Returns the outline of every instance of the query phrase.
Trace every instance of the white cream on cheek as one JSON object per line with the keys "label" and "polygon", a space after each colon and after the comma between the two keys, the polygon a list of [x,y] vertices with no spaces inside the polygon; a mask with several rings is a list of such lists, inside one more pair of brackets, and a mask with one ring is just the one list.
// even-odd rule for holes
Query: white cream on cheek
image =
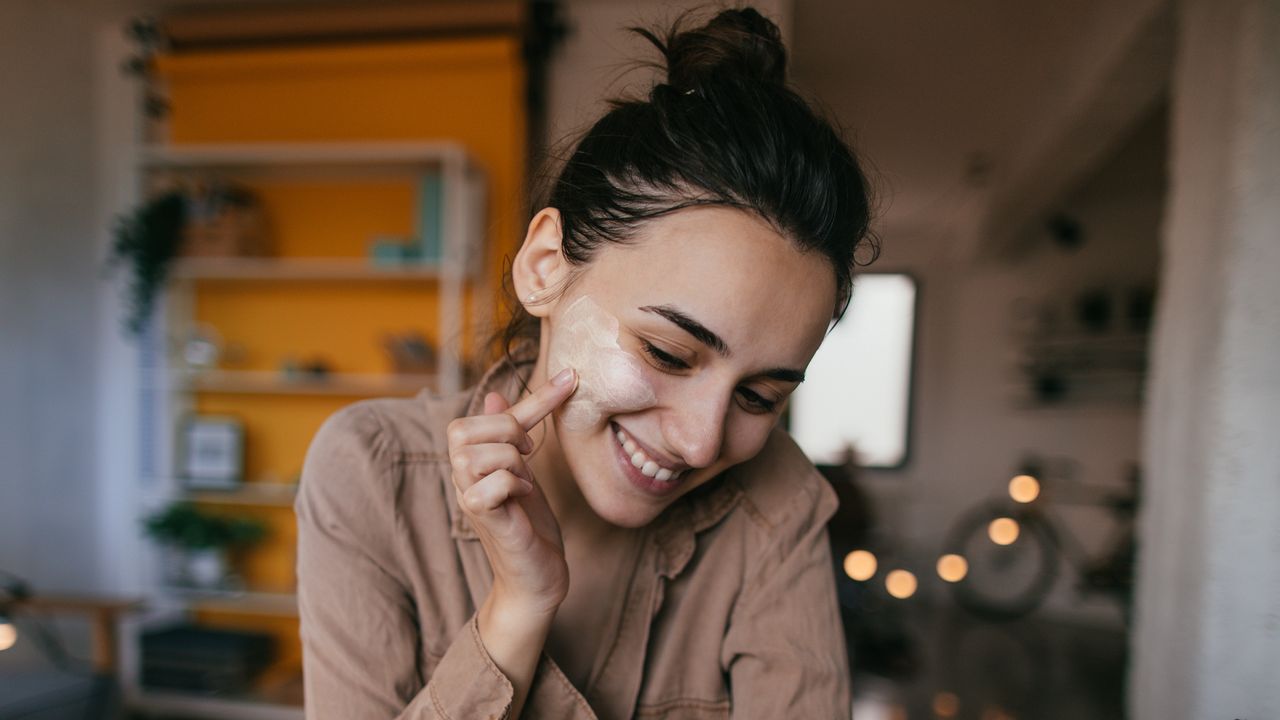
{"label": "white cream on cheek", "polygon": [[618,345],[619,321],[584,294],[574,301],[559,318],[559,326],[553,334],[548,346],[548,372],[553,377],[565,367],[573,367],[578,372],[578,387],[560,410],[560,422],[567,430],[580,431],[592,428],[609,415],[638,411],[656,404],[656,395],[652,386],[646,379],[641,361]]}

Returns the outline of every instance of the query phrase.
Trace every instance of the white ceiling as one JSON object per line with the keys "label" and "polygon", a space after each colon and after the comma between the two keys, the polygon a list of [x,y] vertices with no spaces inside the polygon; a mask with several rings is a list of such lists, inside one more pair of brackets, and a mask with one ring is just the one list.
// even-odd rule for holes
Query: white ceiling
{"label": "white ceiling", "polygon": [[[823,102],[842,123],[879,178],[879,186],[888,203],[880,224],[881,232],[982,231],[984,217],[1027,183],[1054,183],[1052,165],[1070,165],[1070,155],[1090,150],[1080,144],[1112,142],[1126,127],[1080,131],[1090,121],[1120,65],[1134,63],[1135,47],[1167,77],[1168,57],[1158,57],[1165,46],[1149,51],[1135,44],[1153,18],[1164,11],[1165,0],[1071,0],[1067,2],[992,0],[948,2],[941,0],[795,0],[792,36],[793,78],[800,87]],[[988,165],[988,170],[973,177],[973,164]]]}

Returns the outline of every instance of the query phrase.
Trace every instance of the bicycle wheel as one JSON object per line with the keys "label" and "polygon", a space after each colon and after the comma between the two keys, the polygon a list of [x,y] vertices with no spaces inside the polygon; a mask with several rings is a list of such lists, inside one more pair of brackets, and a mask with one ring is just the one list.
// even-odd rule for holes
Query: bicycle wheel
{"label": "bicycle wheel", "polygon": [[[962,580],[951,584],[952,595],[959,605],[984,619],[1007,620],[1023,616],[1037,608],[1047,595],[1057,577],[1059,562],[1058,546],[1051,527],[1039,514],[1016,510],[1004,505],[983,505],[963,516],[952,529],[947,545],[948,551],[962,556],[968,561],[968,572]],[[989,535],[991,523],[1000,518],[1010,518],[1017,522],[1016,538],[1007,544],[996,544]]]}

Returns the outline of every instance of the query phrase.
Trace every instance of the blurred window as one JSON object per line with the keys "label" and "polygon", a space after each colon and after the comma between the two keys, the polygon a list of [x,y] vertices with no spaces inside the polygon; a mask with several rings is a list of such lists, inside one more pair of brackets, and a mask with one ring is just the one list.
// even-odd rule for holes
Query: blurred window
{"label": "blurred window", "polygon": [[907,458],[913,346],[917,291],[916,280],[904,274],[867,274],[856,277],[852,301],[844,318],[831,330],[807,369],[805,382],[796,389],[790,407],[790,432],[814,463],[839,464],[846,446],[852,445],[857,451],[859,464],[866,467],[891,468],[902,465]]}

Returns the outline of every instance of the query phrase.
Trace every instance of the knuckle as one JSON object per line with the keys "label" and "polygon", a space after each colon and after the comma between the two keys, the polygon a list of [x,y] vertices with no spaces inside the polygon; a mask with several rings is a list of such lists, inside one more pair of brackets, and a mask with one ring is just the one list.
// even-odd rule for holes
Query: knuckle
{"label": "knuckle", "polygon": [[456,451],[451,458],[451,463],[455,471],[459,473],[466,474],[470,472],[474,466],[475,462],[474,453],[465,447]]}
{"label": "knuckle", "polygon": [[478,492],[473,490],[463,494],[462,503],[465,508],[472,514],[478,514],[484,512],[485,506],[483,499]]}
{"label": "knuckle", "polygon": [[447,427],[446,432],[447,441],[450,447],[459,448],[468,444],[469,434],[464,418],[458,418],[451,421]]}

